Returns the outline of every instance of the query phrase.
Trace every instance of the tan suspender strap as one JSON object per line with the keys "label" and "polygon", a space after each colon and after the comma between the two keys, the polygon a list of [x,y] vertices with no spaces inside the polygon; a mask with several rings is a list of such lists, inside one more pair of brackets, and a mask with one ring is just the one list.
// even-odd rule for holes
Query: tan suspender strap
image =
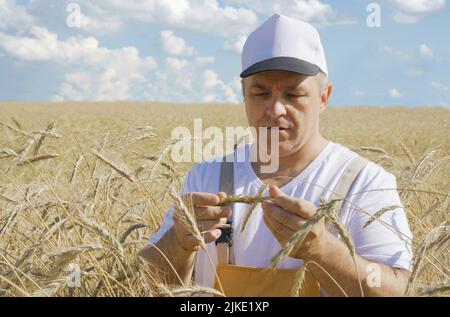
{"label": "tan suspender strap", "polygon": [[[224,192],[228,195],[232,195],[234,191],[234,162],[227,162],[224,156],[221,164],[220,177],[220,191]],[[218,264],[231,264],[233,261],[232,247],[231,249],[229,242],[225,241],[220,241],[222,242],[217,242],[217,248]]]}
{"label": "tan suspender strap", "polygon": [[[332,199],[342,199],[346,197],[350,189],[356,178],[364,167],[370,162],[368,160],[358,155],[350,161],[346,167],[344,172],[337,184],[332,195]],[[326,222],[327,228],[329,231],[333,232],[333,231],[337,232],[335,227],[328,222]],[[338,215],[340,211],[344,200],[340,200],[338,204],[336,210]]]}

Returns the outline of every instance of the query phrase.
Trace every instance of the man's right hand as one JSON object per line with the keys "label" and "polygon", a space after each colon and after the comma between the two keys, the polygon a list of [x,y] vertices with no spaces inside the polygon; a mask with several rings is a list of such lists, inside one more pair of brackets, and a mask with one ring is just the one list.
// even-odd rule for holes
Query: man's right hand
{"label": "man's right hand", "polygon": [[[226,224],[227,218],[231,216],[232,212],[231,206],[218,206],[218,204],[226,198],[226,194],[223,192],[216,194],[200,192],[191,192],[185,194],[182,198],[185,203],[190,202],[193,209],[195,218],[199,229],[203,235],[205,243],[209,243],[214,241],[220,237],[221,233],[220,227]],[[178,243],[184,250],[193,252],[199,250],[200,244],[187,227],[182,223],[178,217],[174,217],[174,225],[173,230]]]}

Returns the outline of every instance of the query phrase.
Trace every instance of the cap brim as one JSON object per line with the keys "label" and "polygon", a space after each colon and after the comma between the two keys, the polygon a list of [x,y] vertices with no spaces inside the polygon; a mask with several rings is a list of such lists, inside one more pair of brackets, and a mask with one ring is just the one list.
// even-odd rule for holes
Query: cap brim
{"label": "cap brim", "polygon": [[319,73],[320,69],[319,67],[313,64],[306,61],[291,57],[276,57],[272,58],[258,62],[249,67],[240,74],[240,77],[243,78],[262,72],[272,70],[282,70],[294,72],[304,75],[311,76],[315,75]]}

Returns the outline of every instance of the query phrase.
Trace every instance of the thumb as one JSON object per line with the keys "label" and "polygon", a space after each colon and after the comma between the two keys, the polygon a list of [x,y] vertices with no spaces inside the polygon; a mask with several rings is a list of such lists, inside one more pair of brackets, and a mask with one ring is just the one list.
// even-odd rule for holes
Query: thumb
{"label": "thumb", "polygon": [[269,193],[272,198],[274,198],[281,197],[285,195],[279,188],[277,185],[271,185],[269,188]]}
{"label": "thumb", "polygon": [[289,196],[282,192],[277,186],[273,185],[269,189],[270,196],[272,197],[275,204],[287,211],[298,215],[306,219],[310,218],[314,213],[316,208],[311,202],[301,199]]}

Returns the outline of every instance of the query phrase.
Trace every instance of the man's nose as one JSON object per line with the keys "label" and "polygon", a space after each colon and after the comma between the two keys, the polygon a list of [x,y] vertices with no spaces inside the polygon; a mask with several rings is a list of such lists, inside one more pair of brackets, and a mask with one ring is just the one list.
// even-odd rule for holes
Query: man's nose
{"label": "man's nose", "polygon": [[285,105],[279,98],[275,98],[275,99],[268,107],[266,111],[267,115],[268,115],[273,118],[276,118],[281,116],[286,115],[286,109]]}

